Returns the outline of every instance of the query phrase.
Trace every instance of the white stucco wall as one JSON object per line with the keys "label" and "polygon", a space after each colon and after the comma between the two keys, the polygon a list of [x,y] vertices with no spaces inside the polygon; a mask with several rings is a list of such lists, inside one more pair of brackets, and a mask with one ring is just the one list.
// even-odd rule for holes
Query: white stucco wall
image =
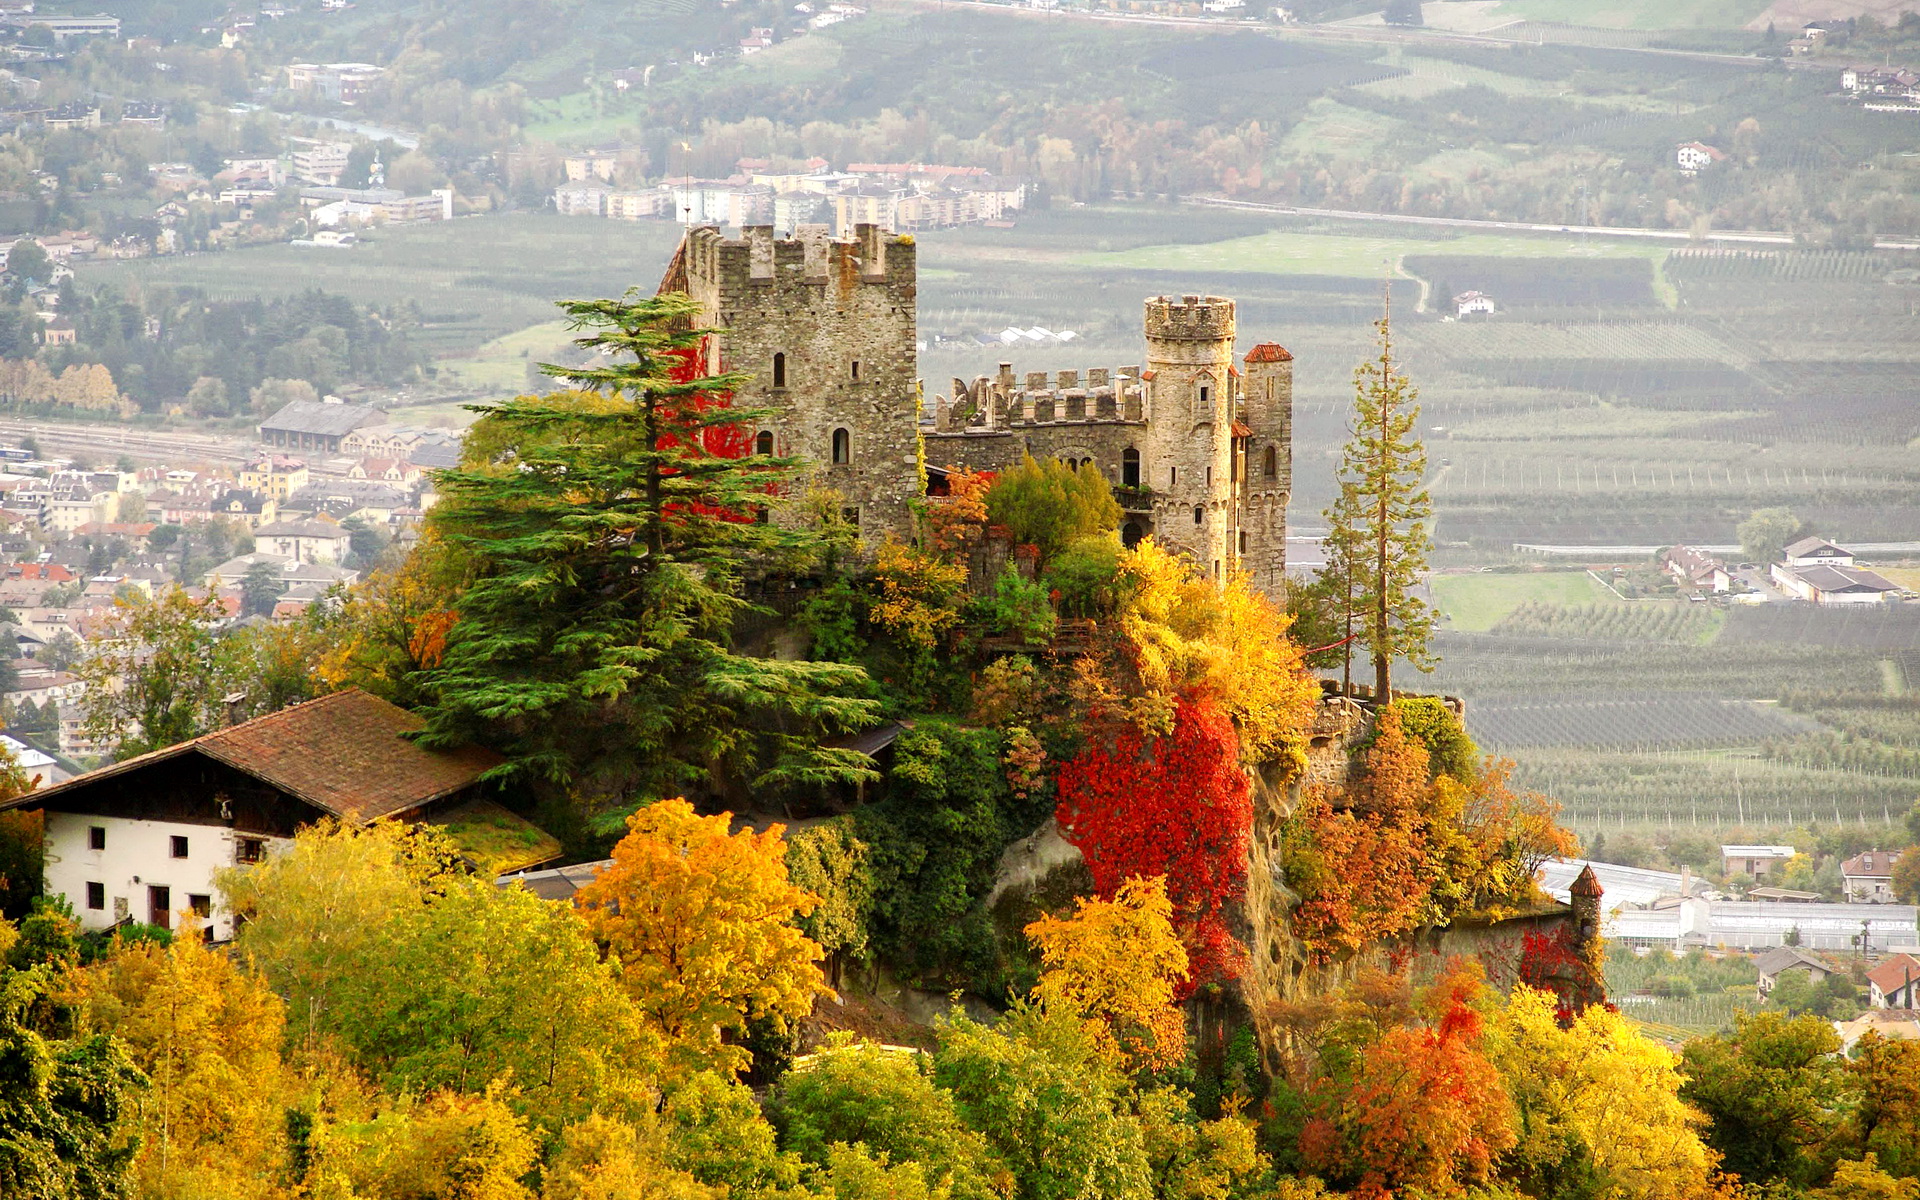
{"label": "white stucco wall", "polygon": [[[226,827],[52,812],[46,815],[45,891],[65,896],[85,929],[104,929],[128,914],[141,923],[149,919],[149,886],[169,887],[169,905],[178,929],[178,914],[189,907],[189,896],[199,894],[211,897],[215,941],[232,937],[232,915],[223,908],[213,880],[218,872],[236,864],[237,842],[242,835]],[[91,881],[104,886],[104,908],[87,908],[87,885]],[[89,827],[106,829],[106,849],[90,850]],[[188,857],[172,858],[171,838],[176,835],[188,838]],[[285,840],[262,837],[267,853],[272,853]]]}

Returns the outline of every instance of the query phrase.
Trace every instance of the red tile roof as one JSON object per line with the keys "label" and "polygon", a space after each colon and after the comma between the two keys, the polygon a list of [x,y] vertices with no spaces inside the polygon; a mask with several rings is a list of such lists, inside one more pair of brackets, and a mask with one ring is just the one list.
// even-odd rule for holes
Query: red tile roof
{"label": "red tile roof", "polygon": [[422,718],[359,689],[348,689],[92,772],[21,798],[36,807],[54,794],[189,752],[199,752],[261,780],[347,822],[359,825],[408,811],[469,786],[502,761],[499,755],[475,745],[450,751],[430,750],[402,736],[425,727]]}
{"label": "red tile roof", "polygon": [[1256,345],[1245,356],[1244,361],[1248,363],[1272,363],[1293,361],[1293,357],[1289,351],[1276,343],[1267,342]]}
{"label": "red tile roof", "polygon": [[1878,988],[1882,995],[1888,995],[1905,986],[1909,976],[1916,982],[1920,982],[1920,961],[1907,954],[1898,954],[1888,958],[1869,971],[1868,978]]}
{"label": "red tile roof", "polygon": [[1844,861],[1841,868],[1843,877],[1890,877],[1894,863],[1898,860],[1902,852],[1883,850],[1870,850]]}

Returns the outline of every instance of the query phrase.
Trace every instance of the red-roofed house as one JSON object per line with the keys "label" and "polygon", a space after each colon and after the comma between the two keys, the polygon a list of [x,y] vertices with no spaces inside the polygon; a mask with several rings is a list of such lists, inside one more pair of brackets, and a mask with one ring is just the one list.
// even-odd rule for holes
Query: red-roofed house
{"label": "red-roofed house", "polygon": [[1897,954],[1886,959],[1868,972],[1871,1007],[1895,1009],[1912,1009],[1917,1007],[1915,985],[1920,983],[1920,961],[1907,954]]}
{"label": "red-roofed house", "polygon": [[1727,155],[1717,148],[1697,141],[1680,144],[1676,149],[1676,163],[1682,171],[1691,174],[1708,168],[1726,159]]}
{"label": "red-roofed house", "polygon": [[1844,861],[1841,868],[1846,902],[1889,902],[1894,899],[1892,884],[1893,867],[1901,853],[1876,850],[1866,851]]}
{"label": "red-roofed house", "polygon": [[[219,908],[214,879],[221,870],[260,861],[285,846],[300,828],[330,816],[352,826],[387,819],[452,826],[457,840],[463,822],[498,829],[503,820],[522,831],[533,829],[495,803],[482,776],[503,761],[490,750],[472,746],[450,751],[428,749],[405,736],[424,727],[422,718],[358,689],[340,692],[128,760],[1,804],[0,809],[39,809],[45,813],[45,891],[67,897],[84,928],[101,929],[129,919],[170,927],[174,913],[190,910],[205,920],[203,935],[211,942],[231,937],[234,915]],[[483,868],[498,871],[533,865],[557,855],[557,842],[535,830],[511,856],[488,855]]]}

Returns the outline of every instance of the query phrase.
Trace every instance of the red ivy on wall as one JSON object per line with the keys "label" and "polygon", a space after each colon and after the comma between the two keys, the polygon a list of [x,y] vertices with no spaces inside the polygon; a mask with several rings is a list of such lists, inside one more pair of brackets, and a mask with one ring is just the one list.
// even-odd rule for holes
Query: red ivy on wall
{"label": "red ivy on wall", "polygon": [[1239,975],[1245,951],[1226,926],[1226,911],[1243,895],[1252,806],[1248,780],[1238,765],[1238,740],[1230,719],[1209,698],[1189,696],[1178,703],[1170,736],[1150,739],[1129,728],[1107,744],[1098,740],[1059,769],[1057,819],[1065,836],[1083,852],[1100,896],[1109,898],[1128,878],[1164,876],[1190,960],[1189,987]]}

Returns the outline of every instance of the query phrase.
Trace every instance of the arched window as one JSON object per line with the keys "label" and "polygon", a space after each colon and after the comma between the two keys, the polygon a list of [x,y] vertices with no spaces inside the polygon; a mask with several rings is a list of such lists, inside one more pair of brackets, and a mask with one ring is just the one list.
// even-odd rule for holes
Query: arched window
{"label": "arched window", "polygon": [[1195,506],[1193,510],[1193,520],[1195,525],[1202,524],[1204,511],[1202,506]]}
{"label": "arched window", "polygon": [[850,432],[844,428],[834,430],[832,437],[831,462],[836,465],[845,465],[850,463]]}
{"label": "arched window", "polygon": [[1137,449],[1129,447],[1123,453],[1122,459],[1121,482],[1123,487],[1136,488],[1140,487],[1140,456]]}
{"label": "arched window", "polygon": [[774,436],[770,431],[762,430],[755,437],[755,454],[765,456],[770,456],[774,454],[775,441]]}
{"label": "arched window", "polygon": [[776,388],[785,388],[787,384],[786,355],[782,352],[776,352],[773,357],[772,372],[772,386]]}
{"label": "arched window", "polygon": [[1121,530],[1123,545],[1129,548],[1137,546],[1144,536],[1140,524],[1135,521],[1127,521]]}
{"label": "arched window", "polygon": [[1277,477],[1277,450],[1275,446],[1270,445],[1265,448],[1263,459],[1265,477],[1271,479]]}

